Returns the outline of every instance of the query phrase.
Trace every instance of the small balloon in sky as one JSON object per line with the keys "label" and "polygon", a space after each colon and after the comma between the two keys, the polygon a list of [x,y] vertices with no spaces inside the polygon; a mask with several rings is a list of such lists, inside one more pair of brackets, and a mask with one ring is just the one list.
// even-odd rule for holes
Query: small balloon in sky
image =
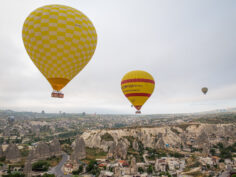
{"label": "small balloon in sky", "polygon": [[201,89],[204,94],[204,95],[208,92],[208,88],[206,87],[204,87]]}
{"label": "small balloon in sky", "polygon": [[48,81],[53,88],[52,97],[57,97],[62,98],[65,96],[60,91],[85,67],[92,57],[95,51],[97,43],[97,36],[95,28],[91,21],[82,12],[70,7],[62,5],[48,5],[39,8],[30,13],[24,22],[22,34],[24,45],[32,61]]}

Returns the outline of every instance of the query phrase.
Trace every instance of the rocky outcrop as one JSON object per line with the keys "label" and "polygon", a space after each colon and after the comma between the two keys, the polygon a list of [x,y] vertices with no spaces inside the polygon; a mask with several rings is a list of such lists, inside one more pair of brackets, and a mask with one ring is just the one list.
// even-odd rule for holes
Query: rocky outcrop
{"label": "rocky outcrop", "polygon": [[84,139],[81,137],[77,137],[76,141],[75,142],[75,146],[72,154],[71,155],[71,160],[76,163],[80,160],[86,158],[86,149]]}
{"label": "rocky outcrop", "polygon": [[32,175],[32,165],[30,160],[27,160],[24,165],[23,173],[24,173],[26,177],[31,177]]}
{"label": "rocky outcrop", "polygon": [[18,162],[21,158],[21,154],[17,146],[15,145],[17,144],[10,144],[7,148],[5,152],[6,160],[7,160],[11,162]]}
{"label": "rocky outcrop", "polygon": [[32,149],[31,152],[30,150],[27,158],[27,161],[32,161],[34,158],[34,151]]}
{"label": "rocky outcrop", "polygon": [[[110,155],[114,154],[114,146],[118,145],[120,141],[126,141],[125,137],[130,136],[134,138],[134,140],[131,146],[137,150],[137,145],[135,141],[140,141],[144,146],[156,149],[161,148],[165,148],[168,143],[168,147],[175,148],[179,148],[191,145],[191,146],[196,148],[203,149],[207,153],[211,145],[219,142],[223,142],[225,144],[231,144],[235,141],[236,129],[236,124],[209,124],[191,123],[188,124],[179,124],[171,126],[154,127],[146,128],[130,128],[103,130],[93,130],[84,132],[81,136],[84,140],[86,145],[91,148],[100,148],[107,152],[109,156]],[[101,140],[101,136],[107,133],[113,137],[113,142],[105,142]],[[122,149],[121,147],[118,149]]]}
{"label": "rocky outcrop", "polygon": [[139,146],[137,140],[134,140],[132,144],[132,148],[136,151],[139,151]]}
{"label": "rocky outcrop", "polygon": [[130,167],[130,174],[132,175],[136,175],[138,171],[137,164],[136,166],[136,161],[135,157],[132,157]]}
{"label": "rocky outcrop", "polygon": [[121,167],[114,167],[114,177],[121,177],[122,175],[120,168]]}
{"label": "rocky outcrop", "polygon": [[113,141],[103,141],[102,139],[101,144],[100,150],[101,149],[106,152],[107,152],[109,148],[113,143]]}
{"label": "rocky outcrop", "polygon": [[121,141],[119,141],[115,149],[115,153],[114,154],[116,158],[126,159],[127,154],[128,146],[122,139]]}
{"label": "rocky outcrop", "polygon": [[50,149],[48,145],[49,144],[47,144],[43,142],[39,143],[34,151],[34,158],[39,159],[37,160],[41,159],[45,159],[51,156]]}
{"label": "rocky outcrop", "polygon": [[107,153],[107,158],[111,158],[115,156],[114,155],[116,150],[116,144],[114,141],[111,146],[109,148],[108,155]]}
{"label": "rocky outcrop", "polygon": [[40,142],[35,148],[30,151],[28,156],[27,159],[29,161],[31,161],[31,163],[40,160],[44,160],[50,157],[54,156],[58,156],[62,154],[60,143],[58,140],[54,139],[48,146],[48,144],[44,142]]}
{"label": "rocky outcrop", "polygon": [[2,150],[2,145],[0,145],[0,158],[4,156],[3,149]]}
{"label": "rocky outcrop", "polygon": [[161,133],[159,133],[156,138],[156,140],[154,148],[159,149],[161,149],[165,148],[165,143],[163,139],[163,134]]}
{"label": "rocky outcrop", "polygon": [[114,141],[113,143],[109,148],[108,155],[107,153],[107,158],[115,158],[126,159],[128,149],[129,145],[128,143],[130,142],[124,141],[127,139],[122,139],[124,140],[120,140],[117,145]]}
{"label": "rocky outcrop", "polygon": [[49,146],[50,152],[53,157],[53,155],[57,156],[62,154],[60,142],[56,139],[54,139],[50,144]]}

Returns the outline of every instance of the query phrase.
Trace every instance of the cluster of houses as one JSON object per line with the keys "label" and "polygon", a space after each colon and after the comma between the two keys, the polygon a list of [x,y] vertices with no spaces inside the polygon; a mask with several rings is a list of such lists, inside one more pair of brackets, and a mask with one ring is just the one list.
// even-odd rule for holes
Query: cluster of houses
{"label": "cluster of houses", "polygon": [[[144,162],[136,162],[136,160],[133,156],[129,161],[117,159],[117,160],[110,161],[106,159],[96,159],[96,160],[101,171],[100,173],[100,177],[119,177],[124,176],[129,177],[138,176],[142,177],[153,176],[158,176],[161,174],[169,174],[173,176],[179,176],[177,177],[186,176],[192,176],[187,174],[189,172],[184,172],[187,165],[186,161],[186,157],[184,158],[165,157],[159,158],[155,160],[148,160]],[[220,158],[216,156],[210,157],[198,157],[197,160],[200,165],[189,170],[192,172],[200,171],[202,173],[215,176],[219,176],[223,171],[232,172],[236,167],[236,157],[231,160],[226,158],[224,162],[220,162]],[[70,161],[64,164],[63,169],[65,174],[71,174],[71,172],[78,169],[78,165],[76,165]],[[91,176],[88,174],[86,174],[85,165],[81,176]],[[152,170],[153,170],[152,174],[148,174],[147,169],[151,166]],[[213,170],[213,167],[216,167],[217,165],[218,170]],[[161,175],[164,176],[166,175]]]}

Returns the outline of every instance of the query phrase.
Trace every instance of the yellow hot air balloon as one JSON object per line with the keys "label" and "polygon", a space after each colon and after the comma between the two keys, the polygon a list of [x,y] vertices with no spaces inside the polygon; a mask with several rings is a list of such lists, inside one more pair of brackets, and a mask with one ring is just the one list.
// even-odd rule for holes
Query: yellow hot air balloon
{"label": "yellow hot air balloon", "polygon": [[151,95],[153,92],[155,86],[155,82],[152,76],[148,73],[144,71],[136,70],[137,71],[132,71],[127,73],[122,79],[121,84],[121,88],[124,94],[135,108],[137,109],[136,113],[141,113],[141,111],[140,110],[143,105]]}
{"label": "yellow hot air balloon", "polygon": [[22,34],[24,45],[30,57],[33,62],[49,82],[54,90],[51,97],[61,97],[65,96],[59,91],[63,88],[83,69],[90,60],[95,52],[97,41],[97,36],[95,28],[90,20],[82,12],[70,7],[62,5],[48,5],[39,8],[32,12],[26,19],[23,26]]}
{"label": "yellow hot air balloon", "polygon": [[201,89],[204,94],[206,94],[208,92],[208,88],[206,87],[204,87]]}

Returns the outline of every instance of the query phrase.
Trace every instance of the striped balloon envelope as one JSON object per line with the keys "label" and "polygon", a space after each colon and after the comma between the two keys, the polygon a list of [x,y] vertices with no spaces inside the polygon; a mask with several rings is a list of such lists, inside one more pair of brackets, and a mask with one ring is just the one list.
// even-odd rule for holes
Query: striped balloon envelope
{"label": "striped balloon envelope", "polygon": [[144,71],[136,70],[137,71],[132,71],[127,73],[122,79],[121,84],[121,88],[124,94],[135,108],[137,109],[137,112],[135,113],[141,113],[140,110],[144,103],[146,102],[153,92],[155,86],[155,82],[152,76],[148,73]]}

